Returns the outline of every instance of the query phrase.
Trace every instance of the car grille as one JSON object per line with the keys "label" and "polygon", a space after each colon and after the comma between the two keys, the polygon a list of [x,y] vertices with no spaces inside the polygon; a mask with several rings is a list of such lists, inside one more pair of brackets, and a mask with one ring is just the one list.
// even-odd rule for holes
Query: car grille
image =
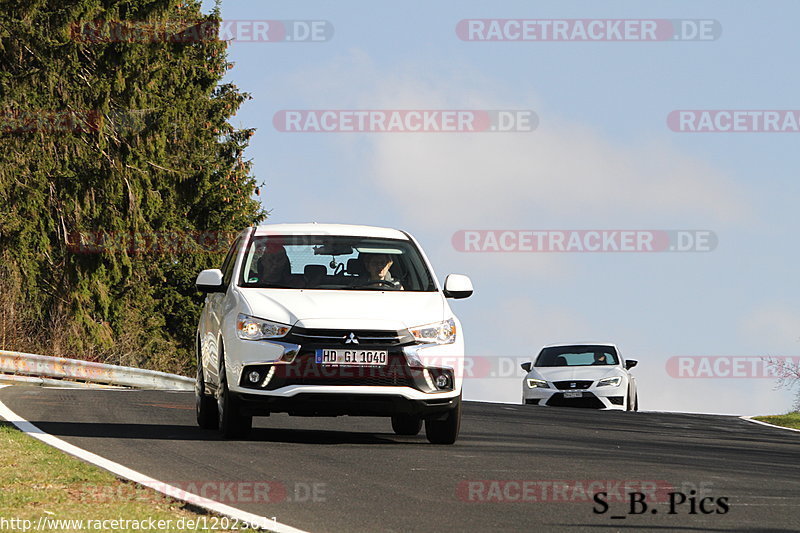
{"label": "car grille", "polygon": [[584,396],[580,398],[565,398],[562,393],[556,393],[551,396],[546,405],[556,407],[568,407],[591,408],[598,409],[606,407],[596,396],[590,393],[584,393]]}
{"label": "car grille", "polygon": [[[354,347],[366,345],[373,346],[377,345],[388,346],[398,346],[415,342],[413,336],[406,330],[397,331],[393,330],[311,329],[307,328],[293,327],[285,338],[286,342],[294,342],[301,345],[306,345],[310,344],[317,345],[334,346],[350,344]],[[352,338],[359,342],[345,342]]]}
{"label": "car grille", "polygon": [[587,389],[591,387],[593,381],[579,380],[573,380],[569,381],[558,381],[554,382],[555,387],[560,390],[574,390]]}

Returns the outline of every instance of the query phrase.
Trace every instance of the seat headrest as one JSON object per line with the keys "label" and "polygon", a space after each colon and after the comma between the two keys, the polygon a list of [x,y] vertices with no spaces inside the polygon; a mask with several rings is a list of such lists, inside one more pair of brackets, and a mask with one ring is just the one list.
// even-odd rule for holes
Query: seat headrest
{"label": "seat headrest", "polygon": [[346,272],[353,275],[361,275],[366,274],[366,269],[363,262],[360,258],[350,258],[347,262]]}
{"label": "seat headrest", "polygon": [[304,267],[304,277],[305,283],[307,287],[313,287],[319,284],[324,278],[327,272],[327,268],[323,265],[319,265],[311,264]]}
{"label": "seat headrest", "polygon": [[323,265],[309,264],[304,267],[304,277],[313,277],[320,278],[327,274],[327,268]]}

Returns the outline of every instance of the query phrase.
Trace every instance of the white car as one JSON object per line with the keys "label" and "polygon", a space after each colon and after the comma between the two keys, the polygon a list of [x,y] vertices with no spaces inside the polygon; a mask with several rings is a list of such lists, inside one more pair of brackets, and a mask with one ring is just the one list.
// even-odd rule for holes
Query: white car
{"label": "white car", "polygon": [[464,341],[460,323],[445,298],[466,298],[473,293],[471,281],[464,275],[450,274],[441,288],[428,261],[415,239],[403,231],[376,227],[323,224],[283,224],[249,228],[238,235],[220,269],[203,270],[197,277],[196,286],[207,294],[197,331],[197,421],[202,428],[218,428],[226,438],[245,435],[252,427],[252,417],[281,412],[303,416],[363,415],[391,417],[393,430],[400,435],[417,435],[424,422],[429,442],[446,445],[455,442],[460,428]]}
{"label": "white car", "polygon": [[595,408],[601,409],[638,410],[638,396],[635,377],[628,371],[639,363],[633,359],[624,360],[616,346],[612,344],[594,343],[588,344],[562,344],[543,347],[534,362],[527,362],[520,365],[527,373],[523,381],[523,403],[535,405]]}

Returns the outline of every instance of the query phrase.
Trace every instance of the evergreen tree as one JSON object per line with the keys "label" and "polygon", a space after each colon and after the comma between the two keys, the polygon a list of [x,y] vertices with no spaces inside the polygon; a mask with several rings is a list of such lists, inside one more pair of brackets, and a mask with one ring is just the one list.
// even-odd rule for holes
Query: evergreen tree
{"label": "evergreen tree", "polygon": [[[225,237],[266,217],[253,195],[257,187],[243,154],[253,130],[235,130],[228,121],[248,95],[221,79],[227,70],[226,43],[216,40],[219,10],[203,15],[199,0],[5,0],[0,3],[0,264],[1,348],[20,349],[175,371],[186,371],[192,366],[195,328],[202,300],[193,285],[198,270],[218,266],[226,250]],[[211,244],[193,236],[211,237]]]}

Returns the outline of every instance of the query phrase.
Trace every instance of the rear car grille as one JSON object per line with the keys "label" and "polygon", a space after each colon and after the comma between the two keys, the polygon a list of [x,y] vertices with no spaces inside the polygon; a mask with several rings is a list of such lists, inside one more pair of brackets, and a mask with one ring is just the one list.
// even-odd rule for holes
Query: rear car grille
{"label": "rear car grille", "polygon": [[571,407],[602,409],[606,406],[592,393],[583,393],[583,396],[579,398],[565,398],[562,393],[556,393],[549,398],[546,405],[557,407]]}
{"label": "rear car grille", "polygon": [[560,390],[574,390],[587,389],[591,387],[593,381],[579,380],[573,380],[569,381],[558,381],[554,382],[555,387]]}

